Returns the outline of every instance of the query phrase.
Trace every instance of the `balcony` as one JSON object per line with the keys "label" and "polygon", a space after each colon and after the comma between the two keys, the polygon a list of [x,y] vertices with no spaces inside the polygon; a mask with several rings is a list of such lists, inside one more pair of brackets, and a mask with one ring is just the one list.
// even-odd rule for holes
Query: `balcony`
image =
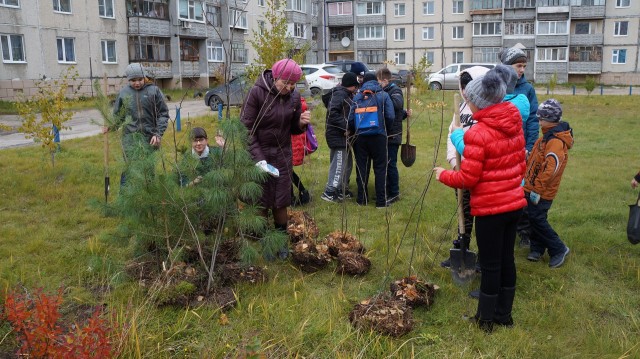
{"label": "balcony", "polygon": [[570,0],[537,0],[537,14],[551,14],[570,13]]}
{"label": "balcony", "polygon": [[537,35],[535,39],[536,43],[536,46],[561,46],[565,47],[569,45],[569,35]]}
{"label": "balcony", "polygon": [[587,46],[594,45],[603,45],[603,40],[604,34],[570,34],[570,45],[583,45]]}
{"label": "balcony", "polygon": [[168,20],[157,18],[132,16],[128,18],[128,33],[132,34],[167,37],[171,35],[171,30],[170,21]]}
{"label": "balcony", "polygon": [[356,23],[359,25],[377,25],[384,24],[386,23],[386,19],[385,15],[359,15],[361,16],[356,16]]}
{"label": "balcony", "polygon": [[343,46],[340,40],[330,40],[329,43],[329,51],[354,51],[354,42],[350,41],[349,45],[346,47]]}
{"label": "balcony", "polygon": [[530,8],[526,9],[505,9],[503,14],[504,20],[532,20],[536,18],[536,12],[535,8]]}
{"label": "balcony", "polygon": [[569,67],[568,71],[572,74],[600,74],[602,69],[601,62],[579,62],[569,61]]}
{"label": "balcony", "polygon": [[350,14],[348,15],[344,15],[328,16],[328,26],[353,26],[354,24],[353,16],[354,15]]}
{"label": "balcony", "polygon": [[172,62],[141,62],[145,69],[149,70],[153,74],[156,79],[169,78],[173,78],[172,67]]}
{"label": "balcony", "polygon": [[502,37],[498,35],[499,36],[473,36],[472,39],[472,46],[475,47],[502,47]]}
{"label": "balcony", "polygon": [[574,19],[578,19],[582,18],[586,19],[599,18],[605,18],[605,6],[571,6],[571,17]]}
{"label": "balcony", "polygon": [[184,60],[180,62],[181,67],[180,72],[182,77],[200,77],[199,62],[200,61],[184,61]]}

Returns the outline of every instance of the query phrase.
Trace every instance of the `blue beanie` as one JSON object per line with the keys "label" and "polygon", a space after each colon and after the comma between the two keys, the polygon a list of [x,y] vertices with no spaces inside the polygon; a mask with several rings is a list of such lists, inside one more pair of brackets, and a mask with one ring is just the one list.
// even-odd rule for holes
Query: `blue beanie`
{"label": "blue beanie", "polygon": [[357,74],[355,75],[363,76],[365,75],[366,69],[365,65],[361,62],[355,62],[353,63],[352,63],[350,68],[350,72]]}

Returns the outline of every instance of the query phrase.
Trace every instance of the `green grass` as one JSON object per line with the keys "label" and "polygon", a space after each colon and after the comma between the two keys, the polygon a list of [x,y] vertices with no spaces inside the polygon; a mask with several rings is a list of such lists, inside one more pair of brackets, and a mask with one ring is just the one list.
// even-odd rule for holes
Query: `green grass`
{"label": "green grass", "polygon": [[[574,128],[575,142],[559,193],[550,212],[550,222],[572,250],[564,267],[550,271],[547,257],[540,263],[527,262],[525,249],[516,249],[518,277],[513,329],[499,329],[489,336],[460,319],[463,313],[472,314],[477,304],[466,293],[479,285],[477,281],[463,288],[453,284],[449,272],[439,267],[439,262],[447,256],[455,230],[455,198],[452,190],[430,178],[433,164],[445,165],[446,129],[451,119],[451,92],[436,92],[421,97],[421,105],[413,104],[412,143],[417,146],[418,158],[412,168],[403,167],[399,160],[402,200],[387,211],[357,206],[352,201],[343,206],[320,201],[328,167],[328,152],[324,140],[323,105],[317,106],[312,116],[321,145],[308,164],[295,168],[315,198],[304,208],[316,219],[322,236],[341,227],[343,210],[350,230],[364,242],[373,263],[372,271],[364,277],[343,277],[328,270],[305,275],[288,262],[264,263],[271,280],[260,286],[237,286],[238,306],[226,314],[230,324],[219,324],[220,312],[208,306],[197,308],[156,308],[148,303],[143,289],[123,275],[123,266],[132,253],[126,229],[119,228],[117,218],[106,218],[89,203],[103,200],[103,166],[102,139],[97,137],[66,141],[56,159],[56,168],[51,168],[49,157],[37,146],[0,151],[0,282],[5,289],[21,283],[30,288],[40,286],[51,290],[64,285],[66,306],[105,302],[131,330],[122,342],[123,357],[187,357],[233,357],[240,355],[258,339],[260,350],[270,357],[349,358],[417,357],[424,358],[614,358],[640,356],[637,337],[640,333],[640,272],[639,249],[626,242],[625,229],[629,204],[636,199],[636,192],[630,189],[630,179],[637,171],[636,96],[555,96],[563,103],[565,118]],[[415,328],[399,340],[352,328],[347,317],[354,304],[388,288],[389,281],[412,273],[441,286],[431,309],[414,310]],[[121,160],[118,137],[114,134],[110,140],[112,199],[117,195]],[[445,99],[444,122],[440,110],[426,110],[427,104],[440,100]],[[11,334],[0,345],[0,352],[12,349]],[[193,122],[213,131],[213,124],[201,117]],[[170,159],[170,136],[165,135],[164,149]],[[0,325],[0,339],[10,330],[6,323]],[[103,298],[97,288],[107,285],[109,289]],[[355,174],[351,186],[355,191]]]}

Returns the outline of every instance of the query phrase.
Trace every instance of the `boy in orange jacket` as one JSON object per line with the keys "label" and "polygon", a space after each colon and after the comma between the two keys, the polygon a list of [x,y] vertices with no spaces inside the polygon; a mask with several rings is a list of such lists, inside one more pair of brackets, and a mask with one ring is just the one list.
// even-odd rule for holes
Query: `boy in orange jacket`
{"label": "boy in orange jacket", "polygon": [[557,193],[563,172],[568,160],[568,151],[573,145],[573,137],[572,130],[567,122],[561,121],[562,111],[560,103],[554,99],[549,99],[541,104],[537,111],[537,117],[539,121],[543,136],[536,141],[529,156],[525,176],[525,195],[528,201],[527,210],[531,225],[530,252],[527,257],[528,261],[538,262],[544,254],[547,249],[550,256],[549,267],[554,268],[560,267],[564,262],[570,250],[562,241],[548,222],[548,212]]}

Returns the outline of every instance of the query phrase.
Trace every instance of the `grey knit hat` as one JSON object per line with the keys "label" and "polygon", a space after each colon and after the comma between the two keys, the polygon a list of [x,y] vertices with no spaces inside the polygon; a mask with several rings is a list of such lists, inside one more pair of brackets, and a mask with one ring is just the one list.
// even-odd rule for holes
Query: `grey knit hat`
{"label": "grey knit hat", "polygon": [[513,93],[515,91],[515,87],[517,83],[518,77],[515,71],[512,66],[503,65],[499,63],[495,68],[496,73],[502,78],[506,85],[506,93],[509,94]]}
{"label": "grey knit hat", "polygon": [[506,92],[506,86],[505,84],[495,70],[491,70],[483,77],[475,79],[468,83],[464,91],[465,100],[472,103],[480,109],[483,109],[502,102]]}
{"label": "grey knit hat", "polygon": [[144,78],[145,76],[145,71],[143,66],[139,63],[132,63],[127,66],[126,71],[125,73],[128,80],[130,80],[138,78]]}
{"label": "grey knit hat", "polygon": [[502,64],[507,65],[511,65],[515,63],[522,58],[527,59],[527,57],[523,50],[515,47],[513,47],[502,50],[499,55]]}
{"label": "grey knit hat", "polygon": [[548,99],[539,105],[537,112],[537,119],[542,120],[549,122],[560,122],[562,115],[562,108],[560,104],[557,100],[553,99]]}

